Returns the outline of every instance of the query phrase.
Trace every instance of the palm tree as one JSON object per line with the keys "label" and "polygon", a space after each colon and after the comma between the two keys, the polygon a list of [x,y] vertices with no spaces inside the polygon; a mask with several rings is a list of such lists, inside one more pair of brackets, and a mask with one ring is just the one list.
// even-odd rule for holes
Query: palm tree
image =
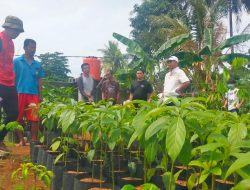
{"label": "palm tree", "polygon": [[117,43],[115,42],[110,41],[109,40],[108,45],[105,45],[105,49],[99,49],[103,54],[103,59],[104,67],[112,69],[115,73],[118,69],[123,69],[127,64],[124,56],[119,48]]}

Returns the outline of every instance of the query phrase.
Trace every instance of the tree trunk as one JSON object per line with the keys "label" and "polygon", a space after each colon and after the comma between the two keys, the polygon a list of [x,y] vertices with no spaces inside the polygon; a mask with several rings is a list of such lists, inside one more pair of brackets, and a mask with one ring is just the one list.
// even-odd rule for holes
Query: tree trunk
{"label": "tree trunk", "polygon": [[[229,23],[230,33],[230,37],[234,36],[233,35],[233,26],[232,13],[233,15],[232,10],[232,0],[228,0],[228,4],[229,16]],[[234,53],[234,48],[232,45],[231,49],[231,53]]]}

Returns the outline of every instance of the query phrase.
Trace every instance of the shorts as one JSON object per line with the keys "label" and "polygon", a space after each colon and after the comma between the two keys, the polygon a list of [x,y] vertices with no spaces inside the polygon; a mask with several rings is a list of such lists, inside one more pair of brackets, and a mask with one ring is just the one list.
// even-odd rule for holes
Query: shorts
{"label": "shorts", "polygon": [[28,94],[18,94],[18,109],[19,113],[18,117],[18,121],[23,121],[25,117],[28,121],[39,121],[38,114],[38,109],[39,99],[38,95]]}

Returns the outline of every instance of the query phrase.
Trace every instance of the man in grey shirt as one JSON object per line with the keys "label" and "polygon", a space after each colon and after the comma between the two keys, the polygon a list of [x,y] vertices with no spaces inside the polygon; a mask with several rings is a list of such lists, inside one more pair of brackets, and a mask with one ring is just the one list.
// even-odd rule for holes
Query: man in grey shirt
{"label": "man in grey shirt", "polygon": [[89,75],[90,69],[89,64],[85,63],[84,62],[81,66],[82,72],[80,76],[80,77],[77,78],[78,94],[78,101],[83,101],[92,102],[93,100],[93,94],[94,82],[93,78]]}

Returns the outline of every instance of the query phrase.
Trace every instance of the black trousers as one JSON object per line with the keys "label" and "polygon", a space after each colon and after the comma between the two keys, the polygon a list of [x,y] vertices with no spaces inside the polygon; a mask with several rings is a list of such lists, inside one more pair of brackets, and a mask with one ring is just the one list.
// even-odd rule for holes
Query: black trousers
{"label": "black trousers", "polygon": [[[18,116],[18,100],[17,96],[16,87],[14,86],[7,86],[0,84],[0,107],[2,107],[6,115],[4,122],[4,124],[8,124],[7,123],[12,121],[16,121]],[[4,130],[0,131],[0,141],[4,141],[3,140],[6,135],[8,131],[6,129],[2,129]],[[2,115],[1,116],[2,118]]]}

